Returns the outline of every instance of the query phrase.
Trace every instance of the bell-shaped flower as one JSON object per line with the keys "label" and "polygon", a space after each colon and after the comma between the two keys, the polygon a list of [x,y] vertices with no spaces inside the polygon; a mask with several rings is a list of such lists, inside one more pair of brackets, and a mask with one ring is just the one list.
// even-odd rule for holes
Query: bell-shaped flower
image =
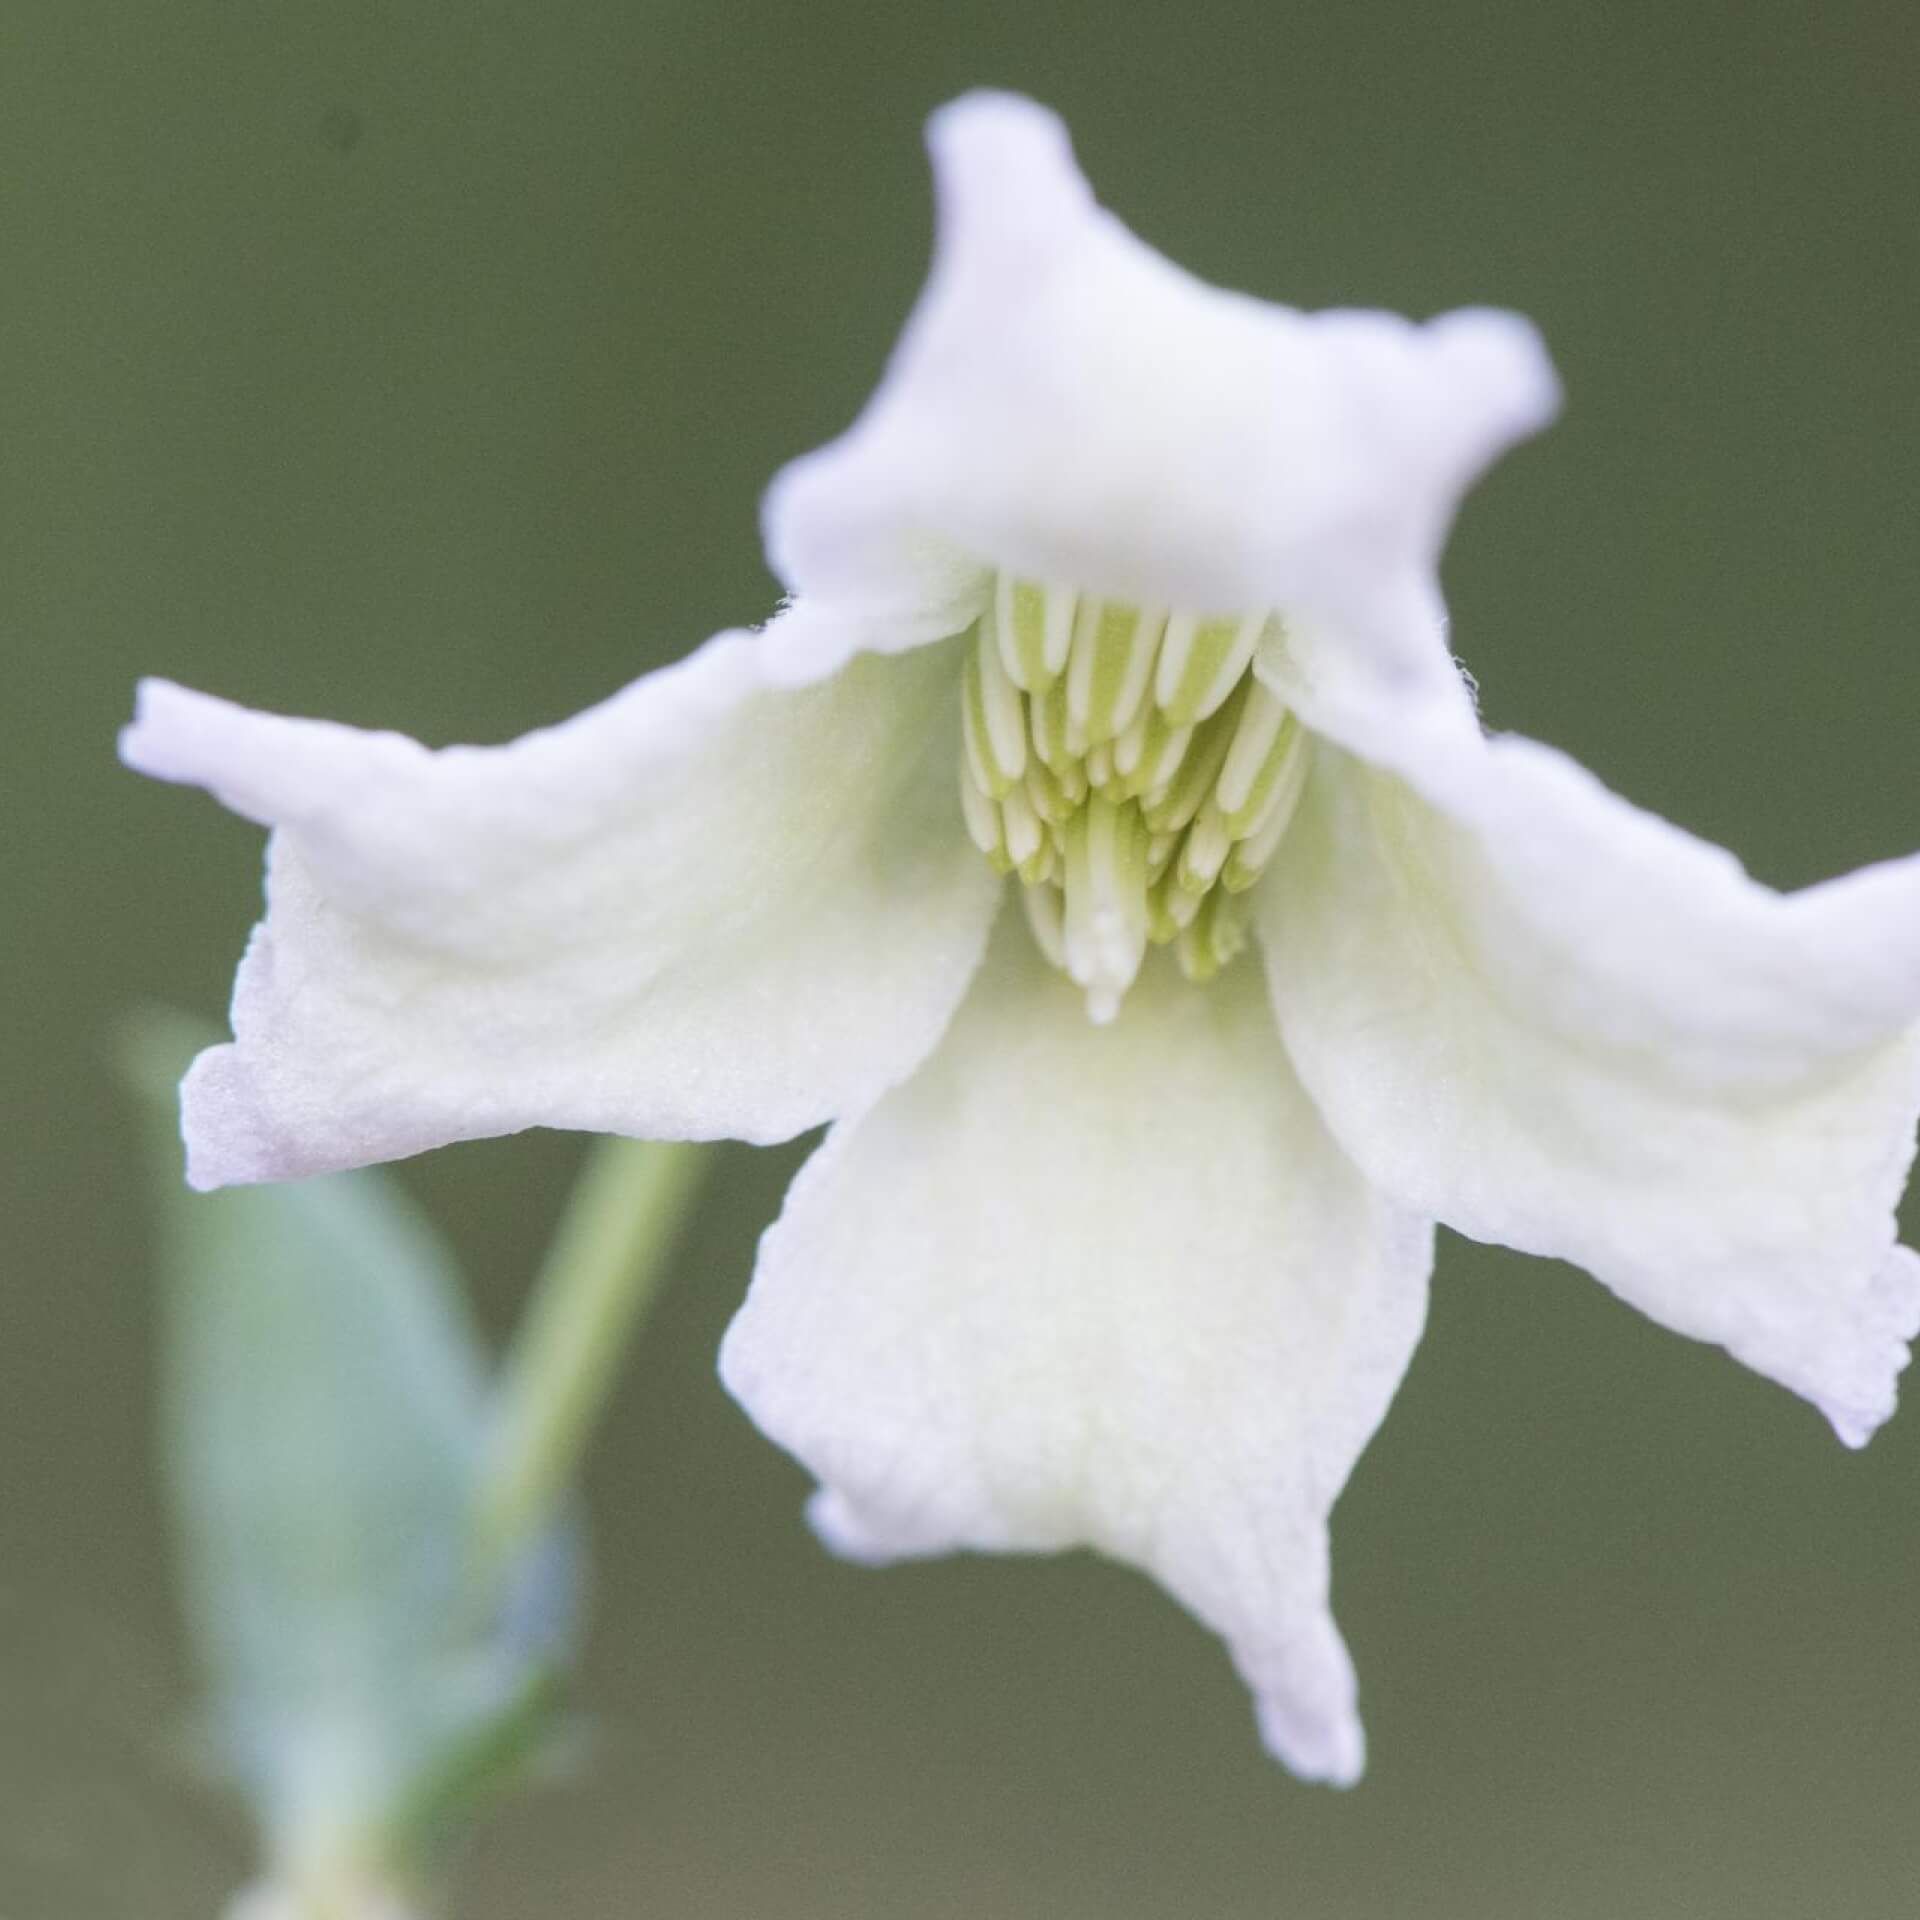
{"label": "bell-shaped flower", "polygon": [[1533,330],[1510,314],[1300,313],[1199,284],[1096,206],[1053,116],[1013,97],[969,96],[934,118],[939,242],[929,284],[875,399],[844,438],[779,476],[766,534],[793,601],[763,632],[727,634],[569,723],[498,748],[441,750],[148,685],[124,756],[271,826],[267,913],[239,969],[232,1044],[203,1055],[183,1090],[192,1179],[203,1185],[298,1176],[534,1125],[770,1142],[833,1121],[770,1232],[721,1361],[730,1389],[818,1477],[817,1528],[856,1558],[1087,1546],[1150,1571],[1229,1643],[1272,1748],[1302,1775],[1346,1783],[1363,1764],[1352,1668],[1329,1611],[1328,1514],[1420,1336],[1435,1225],[1576,1263],[1660,1323],[1725,1349],[1810,1400],[1856,1445],[1887,1415],[1920,1311],[1920,1260],[1895,1242],[1920,1097],[1920,860],[1899,861],[1784,897],[1531,741],[1485,737],[1447,644],[1435,563],[1459,497],[1490,459],[1551,417],[1556,383]]}

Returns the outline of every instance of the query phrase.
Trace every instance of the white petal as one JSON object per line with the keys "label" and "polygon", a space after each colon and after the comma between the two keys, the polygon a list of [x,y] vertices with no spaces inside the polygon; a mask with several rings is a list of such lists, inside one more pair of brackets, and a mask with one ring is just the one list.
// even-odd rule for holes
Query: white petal
{"label": "white petal", "polygon": [[1558,405],[1554,376],[1533,328],[1514,315],[1471,309],[1419,325],[1376,312],[1302,313],[1206,286],[1152,251],[1096,205],[1055,116],[1012,95],[973,94],[936,113],[928,131],[936,178],[937,240],[931,278],[872,403],[843,439],[786,469],[770,494],[764,519],[773,563],[795,589],[825,605],[900,608],[939,598],[958,556],[1147,603],[1215,612],[1275,608],[1323,619],[1388,678],[1426,682],[1451,671],[1429,620],[1435,559],[1461,493],[1500,451],[1543,425]]}
{"label": "white petal", "polygon": [[1662,1324],[1715,1343],[1814,1402],[1853,1445],[1888,1415],[1920,1312],[1920,1263],[1895,1248],[1895,1209],[1912,1155],[1920,1075],[1920,860],[1903,861],[1785,897],[1749,879],[1733,858],[1618,800],[1567,758],[1523,739],[1481,740],[1440,730],[1400,757],[1421,788],[1327,748],[1258,900],[1277,1014],[1298,1069],[1347,1151],[1389,1191],[1469,1235],[1575,1261]]}
{"label": "white petal", "polygon": [[1401,1378],[1422,1324],[1432,1229],[1372,1192],[1324,1131],[1280,1051],[1257,968],[1241,966],[1197,992],[1157,955],[1109,1027],[1089,1024],[1076,991],[1039,960],[1017,916],[1008,915],[946,1040],[912,1080],[833,1133],[796,1182],[722,1353],[723,1378],[761,1426],[821,1479],[814,1518],[831,1546],[875,1560],[963,1548],[1051,1551],[1085,1544],[1151,1572],[1229,1643],[1273,1749],[1303,1776],[1350,1783],[1363,1760],[1351,1665],[1328,1611],[1327,1514]]}
{"label": "white petal", "polygon": [[234,990],[235,1043],[202,1056],[184,1088],[191,1177],[201,1186],[300,1175],[542,1124],[662,1137],[782,1138],[865,1104],[915,1066],[940,1034],[978,961],[1000,888],[964,833],[955,793],[960,649],[857,662],[831,681],[800,691],[768,690],[759,664],[770,633],[723,637],[569,722],[502,747],[428,751],[407,738],[250,712],[164,683],[148,683],[122,753],[140,771],[206,787],[234,809],[271,826],[267,917],[253,935]]}

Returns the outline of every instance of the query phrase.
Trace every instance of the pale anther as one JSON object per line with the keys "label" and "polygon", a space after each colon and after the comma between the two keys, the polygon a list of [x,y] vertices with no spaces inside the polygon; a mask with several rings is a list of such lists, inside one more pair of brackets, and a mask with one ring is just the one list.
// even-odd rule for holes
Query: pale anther
{"label": "pale anther", "polygon": [[962,811],[969,836],[977,847],[999,871],[1008,871],[1012,863],[1007,860],[1001,830],[999,809],[983,790],[970,764],[970,757],[963,753],[959,786]]}
{"label": "pale anther", "polygon": [[1005,849],[1008,857],[1024,879],[1029,878],[1029,867],[1048,844],[1044,826],[1023,785],[1015,785],[1009,789],[1001,803]]}
{"label": "pale anther", "polygon": [[1115,601],[1100,601],[1089,596],[1081,600],[1067,669],[1069,717],[1084,732],[1089,746],[1107,742],[1124,730],[1145,698],[1152,676],[1165,616]]}
{"label": "pale anther", "polygon": [[1058,678],[1045,693],[1028,698],[1029,729],[1033,750],[1064,783],[1071,772],[1078,774],[1084,785],[1084,771],[1080,766],[1079,756],[1069,744],[1065,681]]}
{"label": "pale anther", "polygon": [[1283,703],[1257,680],[1248,688],[1238,725],[1218,778],[1214,799],[1222,814],[1230,820],[1257,803],[1256,784],[1266,772],[1290,713]]}
{"label": "pale anther", "polygon": [[1023,886],[1019,892],[1028,922],[1037,945],[1052,965],[1063,972],[1067,970],[1063,900],[1060,888],[1053,886]]}
{"label": "pale anther", "polygon": [[1203,805],[1185,836],[1175,868],[1176,881],[1183,891],[1205,896],[1218,878],[1232,844],[1224,818],[1215,799],[1209,798]]}
{"label": "pale anther", "polygon": [[1029,759],[1024,777],[1029,799],[1042,819],[1048,822],[1063,822],[1071,813],[1083,795],[1073,795],[1067,786],[1037,753]]}
{"label": "pale anther", "polygon": [[1189,747],[1167,783],[1144,796],[1143,809],[1150,828],[1155,832],[1182,829],[1191,821],[1214,786],[1231,745],[1238,718],[1241,690],[1237,689],[1225,706],[1196,728]]}
{"label": "pale anther", "polygon": [[1043,693],[1059,677],[1067,661],[1075,617],[1075,597],[1070,591],[1002,574],[995,579],[994,608],[999,646],[1010,678],[1027,693]]}
{"label": "pale anther", "polygon": [[1129,784],[1135,795],[1144,796],[1158,792],[1168,784],[1184,759],[1193,737],[1193,727],[1171,727],[1162,712],[1156,707],[1149,712],[1144,745],[1139,764],[1129,775]]}
{"label": "pale anther", "polygon": [[1167,622],[1155,680],[1155,700],[1173,725],[1191,725],[1216,712],[1234,690],[1249,667],[1267,616],[1261,614],[1221,619],[1176,612]]}
{"label": "pale anther", "polygon": [[1150,936],[1156,944],[1167,944],[1198,914],[1204,897],[1180,887],[1174,874],[1169,871],[1155,886],[1149,900],[1150,920]]}
{"label": "pale anther", "polygon": [[1277,775],[1251,823],[1237,840],[1221,873],[1221,883],[1230,893],[1244,892],[1260,876],[1275,853],[1293,817],[1306,784],[1311,752],[1307,734],[1295,724],[1283,750]]}
{"label": "pale anther", "polygon": [[991,612],[983,617],[977,653],[981,719],[985,732],[984,744],[992,763],[1008,783],[1018,780],[1024,772],[1027,754],[1026,721],[1020,688],[1009,678],[993,630]]}
{"label": "pale anther", "polygon": [[1112,764],[1116,776],[1130,780],[1139,769],[1145,754],[1150,726],[1160,717],[1152,702],[1143,701],[1131,720],[1112,743]]}
{"label": "pale anther", "polygon": [[1189,925],[1183,929],[1174,950],[1185,977],[1198,984],[1210,980],[1243,949],[1248,935],[1236,900],[1217,890],[1207,896]]}

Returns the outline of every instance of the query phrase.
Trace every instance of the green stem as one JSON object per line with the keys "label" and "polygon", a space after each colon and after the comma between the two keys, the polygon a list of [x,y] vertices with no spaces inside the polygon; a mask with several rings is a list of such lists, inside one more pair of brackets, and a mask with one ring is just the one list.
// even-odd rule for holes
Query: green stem
{"label": "green stem", "polygon": [[511,1567],[547,1532],[576,1474],[579,1459],[630,1338],[653,1299],[707,1156],[701,1146],[606,1137],[597,1143],[578,1179],[503,1369],[494,1455],[480,1490],[473,1535],[473,1573],[476,1596],[491,1601]]}
{"label": "green stem", "polygon": [[542,1753],[562,1708],[566,1677],[562,1667],[544,1663],[527,1671],[499,1709],[439,1753],[432,1764],[404,1789],[382,1824],[382,1858],[417,1877],[426,1876],[481,1808],[521,1781]]}

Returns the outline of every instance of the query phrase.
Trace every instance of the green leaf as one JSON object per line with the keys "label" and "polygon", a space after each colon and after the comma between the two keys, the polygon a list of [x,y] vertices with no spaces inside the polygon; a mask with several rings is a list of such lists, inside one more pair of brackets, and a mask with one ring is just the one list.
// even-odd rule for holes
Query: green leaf
{"label": "green leaf", "polygon": [[454,1776],[475,1800],[493,1782],[463,1756],[520,1753],[529,1741],[492,1741],[496,1722],[521,1728],[563,1649],[578,1577],[571,1550],[550,1540],[520,1573],[500,1611],[474,1617],[469,1544],[490,1408],[485,1366],[449,1252],[391,1179],[372,1171],[198,1195],[182,1184],[173,1082],[201,1036],[182,1021],[150,1016],[128,1037],[129,1074],[145,1098],[163,1198],[163,1431],[165,1471],[180,1550],[180,1583],[206,1678],[217,1744],[280,1852],[372,1845],[421,1795],[421,1782]]}

